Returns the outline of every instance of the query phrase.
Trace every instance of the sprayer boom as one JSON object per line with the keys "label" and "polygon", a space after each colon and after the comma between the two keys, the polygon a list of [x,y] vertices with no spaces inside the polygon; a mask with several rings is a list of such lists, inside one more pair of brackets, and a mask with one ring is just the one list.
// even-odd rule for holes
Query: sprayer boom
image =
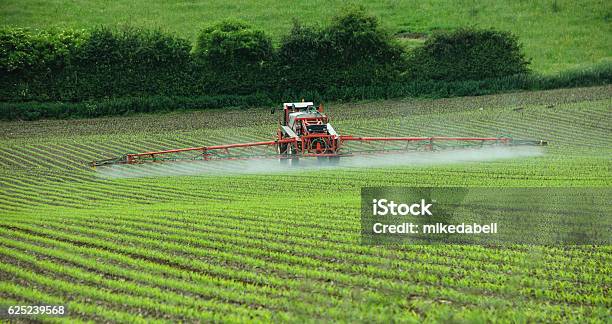
{"label": "sprayer boom", "polygon": [[94,161],[90,164],[94,167],[117,164],[129,164],[183,160],[244,159],[271,158],[295,161],[301,157],[311,157],[335,159],[344,156],[405,151],[431,151],[441,149],[464,148],[476,148],[485,146],[498,145],[510,146],[515,145],[547,145],[547,141],[537,140],[516,140],[506,136],[498,137],[362,137],[347,135],[339,135],[331,125],[328,117],[323,112],[323,106],[315,107],[312,102],[302,102],[298,103],[285,103],[283,110],[284,114],[280,123],[276,139],[272,141],[206,146],[136,153],[128,153],[116,158]]}

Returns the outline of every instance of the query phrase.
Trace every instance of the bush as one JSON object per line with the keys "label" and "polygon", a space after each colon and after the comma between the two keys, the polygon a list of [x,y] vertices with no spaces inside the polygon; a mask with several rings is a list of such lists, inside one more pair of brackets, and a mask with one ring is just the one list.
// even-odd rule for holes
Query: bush
{"label": "bush", "polygon": [[331,44],[332,48],[331,56],[342,66],[354,68],[358,64],[362,63],[371,66],[384,67],[388,66],[398,68],[403,51],[400,46],[393,37],[379,26],[378,20],[375,16],[369,15],[365,12],[363,8],[354,8],[339,16],[334,17],[330,26],[324,31]]}
{"label": "bush", "polygon": [[445,32],[436,34],[425,42],[424,46],[413,50],[409,56],[407,78],[411,80],[441,80],[448,81],[479,80],[509,76],[528,72],[527,66],[529,62],[525,58],[515,36],[510,33],[491,30],[462,29],[452,32]]}
{"label": "bush", "polygon": [[612,64],[603,64],[587,70],[578,70],[551,76],[529,75],[517,75],[494,79],[459,81],[440,81],[432,80],[405,82],[397,82],[379,85],[348,87],[332,87],[319,91],[287,91],[277,96],[261,93],[243,96],[237,95],[201,96],[156,96],[117,98],[95,101],[86,101],[75,103],[49,103],[45,102],[5,103],[0,102],[0,120],[34,120],[42,118],[64,118],[108,116],[147,112],[163,112],[171,110],[185,110],[228,107],[274,106],[283,101],[297,101],[303,97],[317,102],[335,100],[385,99],[403,97],[421,97],[438,98],[442,97],[483,95],[516,90],[541,90],[568,87],[601,85],[612,83]]}
{"label": "bush", "polygon": [[71,99],[76,100],[155,94],[160,95],[186,95],[190,93],[189,87],[191,64],[190,54],[191,46],[188,40],[165,34],[157,30],[152,31],[129,28],[116,31],[105,28],[95,29],[75,54],[75,63],[73,69],[66,75],[65,86],[74,89],[79,89],[79,93],[74,94]]}
{"label": "bush", "polygon": [[274,56],[271,39],[262,31],[254,29],[242,21],[226,20],[222,22],[203,29],[197,37],[193,53],[200,66],[200,74],[210,73],[204,81],[204,87],[208,93],[235,94],[246,94],[270,89],[270,85],[273,81],[270,66]]}
{"label": "bush", "polygon": [[255,66],[270,62],[272,60],[273,52],[271,40],[263,31],[253,29],[244,22],[231,20],[226,20],[203,29],[198,36],[195,45],[193,52],[197,57],[202,59],[213,68],[221,70],[228,68],[241,68],[244,66]]}
{"label": "bush", "polygon": [[295,21],[293,27],[288,35],[283,38],[277,56],[277,65],[279,90],[284,91],[290,91],[298,89],[322,90],[334,83],[335,74],[337,73],[334,61],[330,56],[333,50],[330,42],[325,36],[323,30],[313,26],[303,26]]}
{"label": "bush", "polygon": [[277,61],[281,88],[286,87],[293,89],[307,89],[321,91],[330,87],[340,87],[364,85],[381,84],[397,80],[403,69],[402,49],[387,32],[381,29],[376,18],[365,13],[363,9],[349,9],[345,14],[335,17],[332,24],[326,28],[320,28],[313,26],[303,26],[296,22],[288,35],[282,39]]}
{"label": "bush", "polygon": [[21,101],[36,98],[40,100],[50,100],[55,99],[52,93],[56,88],[62,73],[71,66],[73,57],[77,49],[84,41],[86,37],[86,33],[82,31],[60,31],[56,30],[44,31],[35,31],[17,28],[0,30],[0,99],[4,101]]}
{"label": "bush", "polygon": [[159,31],[140,30],[131,28],[119,30],[100,28],[89,33],[68,31],[60,32],[34,32],[18,29],[0,33],[0,97],[2,101],[79,101],[102,98],[147,95],[187,95],[192,93],[194,88],[193,70],[190,55],[191,45],[187,40],[164,34]]}
{"label": "bush", "polygon": [[45,31],[30,31],[26,29],[18,28],[13,29],[0,29],[0,71],[4,74],[14,73],[29,74],[36,72],[38,73],[64,67],[68,62],[75,50],[84,40],[85,36],[85,32],[81,31],[59,31],[55,30]]}

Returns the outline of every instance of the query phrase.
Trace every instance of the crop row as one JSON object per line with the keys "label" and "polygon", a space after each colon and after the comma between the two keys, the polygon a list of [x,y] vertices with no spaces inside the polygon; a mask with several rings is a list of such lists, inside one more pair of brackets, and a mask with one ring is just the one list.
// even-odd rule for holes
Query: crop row
{"label": "crop row", "polygon": [[[337,275],[351,273],[358,275],[365,275],[371,278],[391,279],[396,278],[401,280],[437,283],[443,278],[447,286],[453,287],[459,283],[475,289],[479,288],[491,291],[496,291],[503,285],[505,274],[500,274],[472,272],[470,276],[471,281],[466,281],[465,274],[451,269],[432,265],[404,264],[402,272],[391,271],[370,265],[353,265],[334,262],[326,263],[316,258],[296,257],[283,253],[273,252],[274,248],[266,249],[259,247],[250,249],[240,242],[234,243],[210,233],[208,239],[198,239],[195,233],[190,236],[183,234],[173,235],[169,233],[157,232],[162,228],[138,230],[131,229],[126,225],[104,225],[94,221],[88,222],[75,222],[76,226],[63,221],[62,226],[65,230],[76,234],[83,233],[94,236],[110,239],[114,237],[114,241],[121,245],[132,245],[137,243],[130,238],[136,239],[140,243],[162,250],[170,251],[174,250],[219,264],[232,264],[255,269],[264,267],[273,272],[278,272],[283,275],[288,271],[299,276],[310,274],[306,269],[311,268],[326,270]],[[602,292],[597,288],[593,287],[576,295],[568,294],[565,298],[584,298],[583,303],[590,299],[592,303],[607,302],[598,295]],[[565,285],[560,280],[555,283],[563,296],[573,284]],[[521,284],[526,290],[531,285],[543,287],[542,283],[532,283],[528,280]],[[316,280],[329,279],[324,271]],[[602,278],[591,278],[591,282],[605,280]],[[46,220],[47,226],[54,226],[52,222]],[[306,272],[298,272],[301,267]],[[460,279],[455,284],[453,278]],[[78,224],[86,225],[86,227],[78,226]],[[208,254],[211,250],[216,253]],[[560,298],[553,295],[553,299]],[[228,253],[223,251],[233,251]]]}
{"label": "crop row", "polygon": [[[386,291],[385,295],[392,294],[410,294],[416,296],[430,296],[427,298],[440,298],[453,300],[458,303],[469,305],[473,303],[486,307],[483,303],[488,304],[490,308],[495,304],[497,308],[505,304],[501,299],[491,298],[483,300],[476,296],[468,298],[465,292],[458,293],[441,286],[437,287],[433,290],[416,286],[407,286],[400,284],[393,284],[388,281],[383,281],[377,282],[377,280],[363,278],[359,280],[351,280],[352,288],[339,288],[335,285],[329,286],[323,283],[317,283],[317,289],[312,291],[313,296],[323,296],[328,293],[341,294],[337,297],[350,295],[355,287],[361,287],[365,284],[364,280],[380,290]],[[295,286],[291,291],[302,291],[308,286],[304,286],[304,278],[299,282],[287,281],[287,279],[278,279],[277,284]],[[564,309],[566,306],[558,305],[559,306],[542,307],[540,316],[548,316],[560,309]],[[126,253],[133,256],[136,250],[133,248],[126,249],[122,248],[117,248],[111,249],[109,244],[105,249],[121,253]],[[191,269],[198,268],[201,272],[203,263],[193,260],[191,262],[187,261]],[[231,267],[226,266],[224,270],[216,273],[226,276],[234,272]],[[528,301],[525,307],[535,307],[535,305],[529,306],[534,301]],[[348,279],[344,275],[333,280],[338,280],[344,277],[346,281]],[[373,293],[369,298],[373,298],[377,295]],[[156,255],[161,256],[163,253],[156,252]],[[210,264],[206,263],[206,267],[210,269]],[[384,299],[384,296],[378,296],[379,299]],[[141,248],[139,253],[144,253]],[[88,239],[89,243],[94,241]],[[74,237],[74,235],[65,237]],[[176,260],[177,256],[172,258]],[[538,316],[537,313],[533,316]]]}
{"label": "crop row", "polygon": [[[344,133],[360,135],[430,135],[477,136],[507,134],[520,138],[550,139],[551,143],[543,156],[478,163],[391,166],[384,168],[353,167],[293,170],[267,174],[239,174],[246,163],[185,163],[124,166],[94,171],[86,166],[87,161],[135,151],[270,139],[276,126],[269,122],[269,114],[233,111],[225,115],[214,111],[192,114],[200,120],[191,120],[180,114],[101,119],[95,121],[66,121],[76,132],[67,134],[59,121],[29,123],[33,129],[20,129],[11,124],[0,132],[6,138],[0,145],[0,274],[0,292],[0,302],[20,302],[66,304],[72,311],[69,317],[52,321],[105,321],[109,322],[227,320],[297,321],[305,319],[375,322],[466,319],[496,321],[521,319],[525,321],[593,321],[609,319],[612,251],[610,246],[503,246],[437,245],[369,246],[360,244],[359,189],[366,186],[609,186],[612,178],[610,171],[610,100],[600,93],[595,101],[582,101],[573,96],[549,99],[554,105],[528,98],[488,105],[479,98],[464,99],[478,105],[464,108],[452,103],[458,99],[407,104],[379,103],[380,108],[348,105],[332,111],[335,127]],[[188,174],[204,176],[156,177]]]}

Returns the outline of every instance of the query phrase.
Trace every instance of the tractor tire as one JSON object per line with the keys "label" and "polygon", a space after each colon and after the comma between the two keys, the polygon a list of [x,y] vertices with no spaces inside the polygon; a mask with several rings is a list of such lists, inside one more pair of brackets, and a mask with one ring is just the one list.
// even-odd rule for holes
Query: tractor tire
{"label": "tractor tire", "polygon": [[[328,153],[329,149],[329,147],[328,143],[324,140],[319,138],[315,138],[315,139],[311,141],[309,146],[309,150],[318,154],[324,153]],[[317,150],[317,143],[321,144],[320,145],[320,150]]]}

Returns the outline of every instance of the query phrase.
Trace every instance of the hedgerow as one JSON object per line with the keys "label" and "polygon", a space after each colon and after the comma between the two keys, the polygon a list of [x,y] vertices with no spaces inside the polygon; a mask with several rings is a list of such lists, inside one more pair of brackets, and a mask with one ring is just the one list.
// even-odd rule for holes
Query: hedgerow
{"label": "hedgerow", "polygon": [[329,100],[344,101],[371,99],[388,99],[402,97],[420,97],[435,98],[461,96],[483,95],[516,90],[542,90],[583,86],[592,86],[612,83],[612,65],[605,64],[586,70],[576,70],[553,76],[529,75],[518,75],[494,79],[459,81],[450,82],[429,80],[425,81],[397,82],[381,85],[346,87],[331,86],[320,91],[294,91],[287,89],[272,93],[260,92],[248,95],[184,96],[152,96],[111,98],[99,100],[91,100],[76,102],[0,102],[0,120],[29,120],[63,118],[82,118],[121,115],[136,113],[166,112],[176,110],[193,110],[226,107],[244,107],[271,106],[283,101],[298,101],[305,97],[318,102]]}
{"label": "hedgerow", "polygon": [[390,98],[410,96],[442,97],[486,94],[517,89],[531,90],[602,84],[610,83],[612,68],[609,64],[586,71],[573,71],[555,76],[543,76],[530,73],[516,37],[509,33],[491,30],[464,29],[449,33],[436,34],[421,47],[407,52],[380,25],[376,18],[357,7],[335,17],[330,25],[323,27],[296,24],[275,50],[269,36],[241,21],[225,21],[203,28],[193,46],[188,40],[156,30],[99,28],[92,31],[76,31],[8,29],[0,30],[0,119],[11,120],[17,119],[30,120],[46,118],[92,117],[172,110],[235,106],[258,106],[304,98],[317,101]]}

